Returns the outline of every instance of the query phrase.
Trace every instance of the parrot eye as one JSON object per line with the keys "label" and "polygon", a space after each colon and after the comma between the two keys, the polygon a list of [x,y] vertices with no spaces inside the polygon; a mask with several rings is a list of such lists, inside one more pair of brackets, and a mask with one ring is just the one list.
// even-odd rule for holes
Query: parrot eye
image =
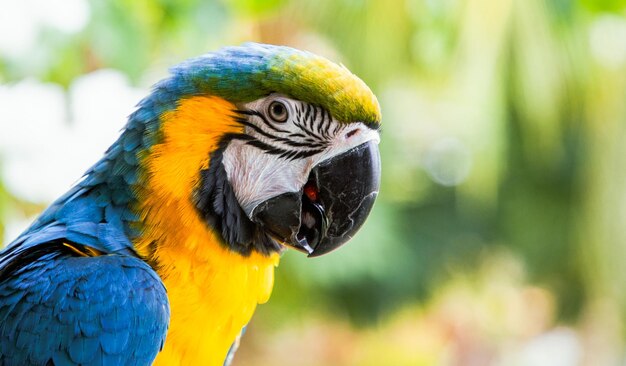
{"label": "parrot eye", "polygon": [[273,101],[268,108],[268,113],[271,119],[276,122],[283,123],[288,119],[289,115],[288,110],[284,103],[279,101]]}

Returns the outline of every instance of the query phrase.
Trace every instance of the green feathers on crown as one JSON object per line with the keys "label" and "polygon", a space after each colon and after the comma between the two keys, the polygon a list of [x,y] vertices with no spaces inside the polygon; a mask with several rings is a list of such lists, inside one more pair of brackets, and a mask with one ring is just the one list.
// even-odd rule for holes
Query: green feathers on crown
{"label": "green feathers on crown", "polygon": [[360,121],[377,126],[381,119],[380,107],[375,96],[364,82],[343,66],[311,53],[283,46],[277,46],[253,43],[248,43],[237,47],[227,47],[200,57],[188,60],[172,69],[173,77],[164,88],[183,97],[187,95],[209,94],[219,96],[234,103],[247,102],[263,97],[274,92],[284,94],[294,98],[324,107],[338,120],[344,122],[353,122]]}

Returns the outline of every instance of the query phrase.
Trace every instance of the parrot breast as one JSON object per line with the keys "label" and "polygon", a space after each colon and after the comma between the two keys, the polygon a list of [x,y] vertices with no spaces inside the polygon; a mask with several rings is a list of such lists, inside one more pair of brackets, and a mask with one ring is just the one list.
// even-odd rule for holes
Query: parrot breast
{"label": "parrot breast", "polygon": [[171,314],[170,325],[165,346],[156,358],[155,365],[222,365],[230,347],[250,319],[257,305],[268,300],[273,286],[274,268],[278,263],[279,254],[265,255],[256,252],[243,256],[227,248],[198,214],[190,194],[198,183],[198,172],[209,165],[207,153],[218,148],[220,139],[224,134],[241,132],[241,127],[231,121],[234,105],[218,97],[198,96],[182,100],[177,108],[162,115],[161,140],[150,148],[142,162],[145,170],[142,174],[143,186],[138,193],[138,212],[142,220],[141,234],[135,240],[134,245],[140,255],[153,265],[165,284],[170,302]]}

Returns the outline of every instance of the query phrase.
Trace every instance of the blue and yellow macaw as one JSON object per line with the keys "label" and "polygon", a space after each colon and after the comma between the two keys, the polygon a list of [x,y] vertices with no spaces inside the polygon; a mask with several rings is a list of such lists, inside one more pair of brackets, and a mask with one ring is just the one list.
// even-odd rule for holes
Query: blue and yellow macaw
{"label": "blue and yellow macaw", "polygon": [[247,43],[238,47],[230,47],[187,61],[171,69],[171,76],[155,85],[151,94],[141,101],[116,142],[73,188],[47,208],[33,224],[0,254],[0,365],[210,365],[228,364],[241,333],[258,304],[268,301],[273,284],[273,271],[285,246],[316,256],[327,253],[349,240],[364,222],[379,190],[380,161],[378,152],[380,113],[378,102],[368,87],[348,70],[321,57],[287,47]]}

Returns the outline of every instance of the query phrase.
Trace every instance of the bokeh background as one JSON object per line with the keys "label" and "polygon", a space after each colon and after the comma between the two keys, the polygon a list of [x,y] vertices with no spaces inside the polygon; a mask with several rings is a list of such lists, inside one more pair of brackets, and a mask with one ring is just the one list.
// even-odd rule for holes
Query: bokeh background
{"label": "bokeh background", "polygon": [[309,260],[298,253],[286,252],[277,273],[275,290],[270,303],[259,307],[235,359],[235,365],[620,365],[626,364],[624,328],[626,309],[626,5],[623,0],[268,0],[176,1],[118,0],[0,0],[0,237],[5,245],[21,231],[36,214],[77,180],[114,140],[134,105],[176,62],[226,45],[252,41],[289,45],[319,53],[344,64],[366,81],[379,97],[384,116],[382,141],[383,177],[381,193],[369,221],[350,244],[325,257]]}

